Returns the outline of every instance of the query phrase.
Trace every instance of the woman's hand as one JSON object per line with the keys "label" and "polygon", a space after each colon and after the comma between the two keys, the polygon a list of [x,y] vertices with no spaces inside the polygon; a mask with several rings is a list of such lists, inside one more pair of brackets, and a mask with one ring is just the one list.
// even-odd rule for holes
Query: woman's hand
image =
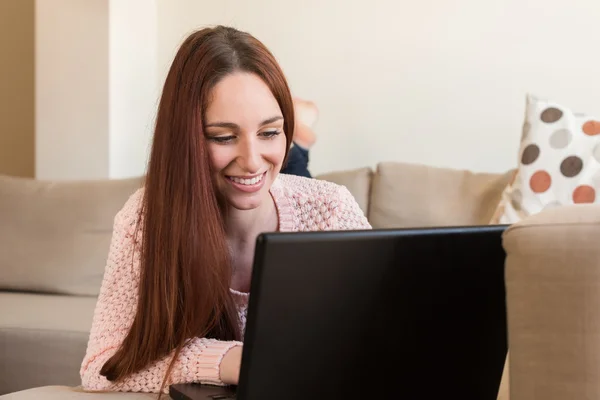
{"label": "woman's hand", "polygon": [[220,376],[223,383],[230,385],[236,385],[238,384],[241,365],[242,353],[243,346],[235,346],[228,351],[223,358],[220,365]]}

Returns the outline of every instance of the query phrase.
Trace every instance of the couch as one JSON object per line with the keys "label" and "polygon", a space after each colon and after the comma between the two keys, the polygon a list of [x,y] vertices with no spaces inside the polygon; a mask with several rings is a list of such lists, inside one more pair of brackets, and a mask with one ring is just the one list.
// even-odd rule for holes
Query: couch
{"label": "couch", "polygon": [[[3,350],[0,356],[0,395],[11,393],[6,399],[94,399],[132,399],[155,398],[147,394],[83,394],[78,391],[80,363],[84,355],[96,299],[100,287],[112,229],[112,219],[131,193],[141,185],[141,179],[82,182],[47,182],[0,176],[0,344]],[[513,296],[509,301],[510,370],[503,379],[500,398],[507,400],[510,380],[511,399],[559,399],[561,394],[600,393],[599,380],[591,376],[579,377],[572,374],[578,368],[600,367],[600,355],[594,360],[578,358],[591,338],[597,339],[600,318],[589,312],[590,300],[596,300],[594,291],[578,293],[579,286],[592,290],[600,280],[600,272],[595,242],[600,212],[594,205],[546,211],[508,228],[504,238],[507,252],[507,293]],[[513,171],[502,173],[481,173],[386,161],[375,167],[328,173],[316,177],[345,185],[354,196],[374,228],[488,224]],[[556,292],[561,283],[549,275],[555,272],[564,278],[561,266],[567,260],[574,260],[580,273],[571,279],[569,289],[576,299],[567,302]],[[523,284],[522,277],[529,279],[542,277],[548,285]],[[562,340],[571,340],[575,334],[578,341],[575,349],[567,347]],[[548,345],[562,344],[551,355],[544,352]],[[574,325],[565,327],[560,319],[565,314]],[[551,305],[550,309],[539,316],[539,310]],[[544,300],[529,301],[532,294]],[[569,360],[567,367],[556,360]],[[578,306],[587,306],[584,316]],[[548,377],[553,377],[552,383],[544,383]],[[551,368],[545,363],[550,360],[554,363]],[[550,310],[561,310],[558,316]],[[581,393],[582,380],[586,391]],[[587,398],[572,396],[563,398]]]}

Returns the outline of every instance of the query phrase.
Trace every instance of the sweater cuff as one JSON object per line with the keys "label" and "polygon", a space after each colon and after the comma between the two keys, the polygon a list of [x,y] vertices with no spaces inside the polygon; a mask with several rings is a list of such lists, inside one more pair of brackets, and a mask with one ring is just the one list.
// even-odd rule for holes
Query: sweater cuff
{"label": "sweater cuff", "polygon": [[224,385],[224,384],[220,376],[220,368],[222,360],[227,352],[234,347],[242,346],[243,342],[233,341],[208,340],[206,344],[206,348],[202,351],[202,356],[197,363],[197,375],[199,382],[217,385]]}

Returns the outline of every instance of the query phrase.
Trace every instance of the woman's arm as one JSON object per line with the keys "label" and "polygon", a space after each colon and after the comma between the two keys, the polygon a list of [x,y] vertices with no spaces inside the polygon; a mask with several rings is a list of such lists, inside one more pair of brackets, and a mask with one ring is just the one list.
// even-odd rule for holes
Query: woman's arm
{"label": "woman's arm", "polygon": [[[115,353],[127,334],[132,324],[136,311],[140,273],[140,255],[139,246],[134,237],[134,230],[142,194],[139,190],[129,200],[115,218],[112,238],[103,281],[95,311],[86,354],[83,360],[80,372],[84,389],[91,390],[103,390],[149,392],[158,392],[173,354],[162,359],[131,375],[118,384],[109,381],[99,373],[106,361]],[[228,342],[202,338],[192,338],[183,348],[175,363],[165,389],[172,383],[204,382],[218,385],[228,383],[221,378],[221,362],[230,349],[242,345],[242,342]]]}
{"label": "woman's arm", "polygon": [[373,229],[354,197],[345,186],[340,186],[335,201],[335,208],[333,209],[334,221],[333,226],[335,230],[366,230]]}

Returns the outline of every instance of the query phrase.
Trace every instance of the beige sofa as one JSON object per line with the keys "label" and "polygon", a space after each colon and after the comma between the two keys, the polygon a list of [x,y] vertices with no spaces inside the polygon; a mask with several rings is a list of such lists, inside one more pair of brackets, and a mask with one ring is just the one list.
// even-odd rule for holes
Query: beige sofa
{"label": "beige sofa", "polygon": [[[97,293],[100,286],[111,233],[113,217],[128,197],[141,183],[139,179],[91,182],[40,182],[2,176],[0,180],[0,345],[3,349],[0,358],[0,395],[10,393],[5,399],[30,399],[154,398],[146,394],[84,394],[73,388],[79,384],[79,366],[84,354]],[[593,291],[600,281],[600,271],[595,242],[600,214],[598,206],[554,209],[511,227],[505,236],[507,254],[507,290],[509,294],[509,337],[511,349],[511,399],[593,398],[576,395],[584,393],[600,394],[600,380],[588,374],[584,377],[574,376],[573,371],[594,367],[600,372],[600,354],[592,360],[583,350],[600,331],[600,318],[591,312],[590,302],[600,295]],[[326,174],[317,177],[345,185],[353,194],[375,228],[487,224],[512,173],[482,174],[403,163],[380,163],[374,171],[368,168]],[[568,292],[575,297],[566,301],[559,282],[553,275],[569,281]],[[570,278],[562,267],[566,262],[578,272]],[[547,285],[541,286],[526,280],[544,278]],[[547,304],[560,311],[539,313]],[[500,398],[507,398],[508,387],[505,382]],[[568,327],[561,325],[564,316],[574,324]],[[574,349],[565,344],[574,338],[578,340]],[[555,351],[549,354],[545,351],[552,345]]]}

